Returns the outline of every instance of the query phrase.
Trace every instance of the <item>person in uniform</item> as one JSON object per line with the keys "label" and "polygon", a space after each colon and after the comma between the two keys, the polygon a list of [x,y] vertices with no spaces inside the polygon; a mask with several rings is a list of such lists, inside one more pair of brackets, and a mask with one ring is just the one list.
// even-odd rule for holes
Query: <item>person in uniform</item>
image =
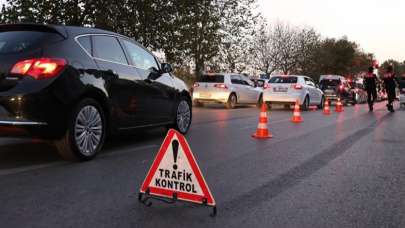
{"label": "person in uniform", "polygon": [[367,100],[369,107],[369,111],[372,112],[374,103],[377,99],[377,88],[376,84],[377,78],[376,74],[374,74],[374,68],[369,66],[367,74],[364,76],[364,80],[365,88],[367,92]]}
{"label": "person in uniform", "polygon": [[387,108],[390,112],[394,112],[393,103],[396,97],[396,93],[395,88],[396,90],[395,73],[393,72],[393,68],[390,64],[386,69],[386,71],[383,77],[383,79],[386,91],[388,97],[388,101]]}

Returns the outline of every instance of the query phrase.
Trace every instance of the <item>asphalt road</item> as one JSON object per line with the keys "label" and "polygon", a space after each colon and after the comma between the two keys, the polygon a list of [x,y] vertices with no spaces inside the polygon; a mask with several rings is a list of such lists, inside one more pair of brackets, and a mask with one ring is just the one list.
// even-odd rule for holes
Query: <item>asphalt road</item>
{"label": "asphalt road", "polygon": [[218,214],[216,218],[209,217],[210,209],[183,203],[168,205],[157,201],[150,207],[146,207],[137,201],[138,190],[165,135],[164,129],[155,129],[144,132],[137,132],[109,141],[103,153],[93,161],[84,163],[71,163],[62,161],[56,154],[54,148],[45,142],[17,139],[0,139],[0,227],[184,227],[366,227],[405,227],[405,111],[399,110],[393,114],[387,113],[383,103],[378,103],[374,113],[368,113],[365,105],[346,107],[344,113],[323,116],[321,111],[303,113],[304,122],[299,125],[290,124],[291,110],[274,110],[270,112],[269,127],[275,138],[263,141],[252,139],[250,135],[256,130],[259,110],[253,107],[241,107],[234,110],[226,110],[221,107],[195,108],[193,124],[187,138],[196,158],[217,202]]}

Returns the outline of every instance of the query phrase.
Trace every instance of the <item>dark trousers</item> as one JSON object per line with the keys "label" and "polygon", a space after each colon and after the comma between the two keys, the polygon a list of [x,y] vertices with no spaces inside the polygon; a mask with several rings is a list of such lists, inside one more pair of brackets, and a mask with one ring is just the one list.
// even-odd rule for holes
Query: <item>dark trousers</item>
{"label": "dark trousers", "polygon": [[392,104],[394,101],[396,97],[395,88],[396,87],[387,87],[386,90],[388,98],[388,104],[391,105],[392,105]]}
{"label": "dark trousers", "polygon": [[377,97],[377,93],[376,88],[369,88],[371,89],[367,89],[367,99],[369,106],[371,106],[375,103],[373,102],[376,101]]}

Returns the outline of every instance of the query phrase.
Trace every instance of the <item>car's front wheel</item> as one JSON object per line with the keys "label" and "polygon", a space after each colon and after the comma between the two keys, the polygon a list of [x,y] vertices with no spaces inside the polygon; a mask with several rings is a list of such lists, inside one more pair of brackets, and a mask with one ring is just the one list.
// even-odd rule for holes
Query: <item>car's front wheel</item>
{"label": "car's front wheel", "polygon": [[176,117],[175,121],[174,128],[180,132],[180,133],[185,134],[187,133],[189,129],[191,124],[192,118],[191,104],[186,97],[182,97],[179,102],[177,108],[176,113]]}
{"label": "car's front wheel", "polygon": [[68,128],[62,139],[56,141],[55,143],[59,153],[65,160],[88,161],[95,157],[101,149],[104,143],[106,132],[106,124],[103,111],[99,104],[94,99],[86,98],[77,104],[74,109],[68,122]]}

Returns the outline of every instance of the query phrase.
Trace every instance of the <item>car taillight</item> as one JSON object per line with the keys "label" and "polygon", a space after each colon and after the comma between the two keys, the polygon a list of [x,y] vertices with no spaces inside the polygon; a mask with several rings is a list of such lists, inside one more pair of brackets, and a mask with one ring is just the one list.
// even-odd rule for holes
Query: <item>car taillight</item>
{"label": "car taillight", "polygon": [[344,88],[343,84],[342,86],[341,84],[339,87],[340,90],[343,90]]}
{"label": "car taillight", "polygon": [[199,83],[194,83],[193,87],[195,87],[193,88],[199,87]]}
{"label": "car taillight", "polygon": [[271,88],[270,84],[266,84],[268,83],[264,84],[263,89],[270,89]]}
{"label": "car taillight", "polygon": [[63,69],[66,64],[66,60],[58,58],[39,58],[35,59],[24,60],[16,63],[11,70],[10,73],[30,76],[38,80],[41,79],[51,78],[57,76]]}
{"label": "car taillight", "polygon": [[294,83],[293,88],[297,90],[301,90],[303,87],[303,86],[299,84],[295,84]]}
{"label": "car taillight", "polygon": [[228,87],[224,84],[215,84],[214,87],[224,89],[228,89]]}

